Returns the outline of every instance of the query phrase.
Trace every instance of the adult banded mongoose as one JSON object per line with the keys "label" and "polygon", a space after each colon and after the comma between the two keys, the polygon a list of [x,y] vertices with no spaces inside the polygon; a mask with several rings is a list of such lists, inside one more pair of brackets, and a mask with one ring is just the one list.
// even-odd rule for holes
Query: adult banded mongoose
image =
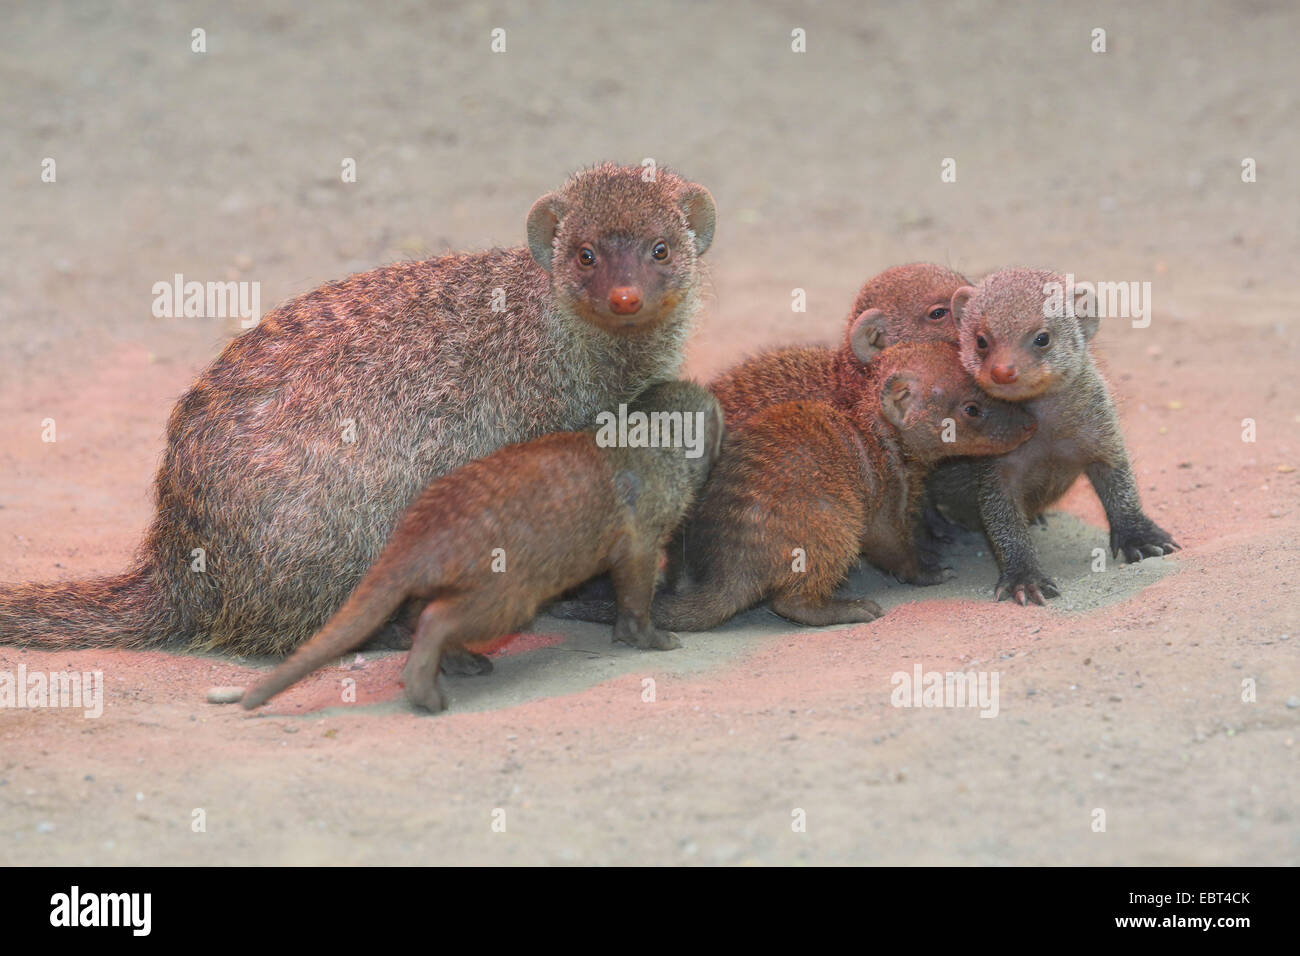
{"label": "adult banded mongoose", "polygon": [[[708,190],[660,167],[651,179],[642,168],[602,164],[577,173],[561,188],[538,199],[527,216],[527,246],[393,264],[327,284],[274,309],[253,329],[231,341],[176,405],[168,421],[166,451],[155,481],[157,512],[132,568],[116,576],[62,584],[26,584],[0,589],[0,641],[12,644],[138,646],[168,641],[181,646],[283,654],[314,633],[334,613],[378,554],[398,515],[431,480],[509,443],[590,425],[594,414],[678,373],[683,344],[700,305],[700,258],[714,236],[715,208]],[[201,553],[206,570],[191,570]]]}
{"label": "adult banded mongoose", "polygon": [[962,361],[983,390],[998,398],[1022,404],[1039,423],[1035,438],[1001,458],[944,463],[929,479],[930,498],[947,517],[967,527],[984,530],[999,565],[996,600],[1012,595],[1021,605],[1060,595],[1058,587],[1042,570],[1027,525],[1063,496],[1081,473],[1088,476],[1101,501],[1109,523],[1111,552],[1130,562],[1174,552],[1178,547],[1170,535],[1144,514],[1110,392],[1094,364],[1088,347],[1100,324],[1092,306],[1064,301],[1065,278],[1052,272],[1014,268],[989,275],[976,287],[964,287],[953,296],[952,309],[960,331]]}
{"label": "adult banded mongoose", "polygon": [[443,476],[422,492],[399,520],[384,548],[344,605],[317,634],[242,698],[244,708],[256,707],[312,671],[360,645],[395,612],[418,625],[402,679],[411,703],[437,712],[445,706],[436,678],[441,655],[448,649],[498,637],[528,625],[542,602],[598,573],[609,572],[618,600],[613,639],[644,648],[668,649],[680,645],[676,637],[653,626],[649,613],[661,548],[706,477],[721,445],[722,412],[709,391],[683,381],[652,386],[630,407],[629,422],[639,413],[652,423],[660,412],[677,418],[666,434],[656,423],[645,437],[659,447],[602,446],[600,431],[552,434],[506,447]]}
{"label": "adult banded mongoose", "polygon": [[[856,402],[846,407],[819,401],[786,402],[762,410],[728,433],[718,462],[668,552],[682,557],[682,579],[675,589],[657,594],[651,612],[657,626],[689,631],[709,630],[764,599],[780,617],[811,626],[872,621],[883,612],[873,600],[834,596],[861,554],[872,564],[907,581],[929,585],[943,578],[918,556],[914,538],[928,470],[950,455],[1000,455],[1027,440],[1035,426],[1025,408],[985,396],[962,367],[955,344],[933,342],[901,344],[887,348],[871,362]],[[615,611],[608,601],[567,601],[550,608],[555,616],[608,621]]]}
{"label": "adult banded mongoose", "polygon": [[847,319],[842,343],[838,349],[810,346],[771,349],[742,362],[717,376],[710,385],[722,404],[729,426],[739,425],[762,408],[797,399],[821,400],[837,404],[851,403],[861,389],[865,366],[885,347],[905,341],[958,341],[957,329],[950,316],[950,300],[957,289],[970,284],[965,277],[945,267],[925,262],[889,268],[868,280],[859,291]]}

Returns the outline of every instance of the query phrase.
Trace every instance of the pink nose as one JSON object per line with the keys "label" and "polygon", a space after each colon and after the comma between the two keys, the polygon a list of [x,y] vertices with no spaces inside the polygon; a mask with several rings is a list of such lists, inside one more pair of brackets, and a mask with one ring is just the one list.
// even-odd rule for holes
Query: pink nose
{"label": "pink nose", "polygon": [[1016,366],[1012,365],[996,365],[991,370],[991,377],[994,382],[998,384],[1012,384],[1018,377],[1018,370]]}
{"label": "pink nose", "polygon": [[634,314],[640,310],[642,306],[641,291],[636,287],[618,287],[611,290],[609,300],[610,308],[613,313],[621,315],[629,315]]}

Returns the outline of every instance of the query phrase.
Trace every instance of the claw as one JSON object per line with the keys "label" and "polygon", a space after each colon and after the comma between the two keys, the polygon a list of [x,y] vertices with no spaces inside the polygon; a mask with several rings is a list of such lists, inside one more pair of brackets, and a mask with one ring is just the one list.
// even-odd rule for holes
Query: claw
{"label": "claw", "polygon": [[995,587],[995,600],[1000,601],[1009,596],[1024,608],[1031,603],[1040,606],[1046,606],[1048,598],[1059,597],[1060,591],[1054,581],[1033,573],[1013,574],[1003,575]]}

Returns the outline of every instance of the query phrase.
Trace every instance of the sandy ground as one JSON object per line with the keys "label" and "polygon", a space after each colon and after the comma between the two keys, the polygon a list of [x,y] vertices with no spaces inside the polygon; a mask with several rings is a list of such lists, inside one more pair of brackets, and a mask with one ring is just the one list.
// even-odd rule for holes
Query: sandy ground
{"label": "sandy ground", "polygon": [[[18,5],[0,38],[0,580],[73,579],[121,569],[150,517],[150,486],[170,405],[236,329],[216,319],[154,319],[151,286],[170,277],[259,280],[264,310],[323,281],[394,259],[521,241],[526,208],[573,169],[599,159],[667,162],[712,189],[720,209],[709,307],[690,349],[687,372],[701,378],[770,343],[833,340],[860,282],[888,264],[928,258],[976,275],[1007,264],[1044,266],[1089,279],[1152,282],[1153,323],[1105,322],[1095,348],[1109,370],[1148,511],[1186,547],[1174,557],[1093,572],[1092,550],[1105,544],[1104,518],[1088,487],[1076,487],[1036,537],[1064,595],[1045,609],[991,603],[994,567],[978,538],[959,544],[956,581],[928,590],[874,581],[889,614],[867,627],[797,631],[760,609],[664,655],[610,646],[605,629],[544,618],[499,657],[493,676],[448,680],[452,710],[434,718],[409,713],[396,682],[401,656],[376,654],[316,675],[257,717],[203,701],[208,686],[247,683],[270,661],[109,651],[0,652],[0,670],[102,670],[107,690],[102,718],[61,710],[0,710],[0,861],[19,864],[192,863],[1294,863],[1300,860],[1299,757],[1300,629],[1294,581],[1300,576],[1300,345],[1293,304],[1300,209],[1299,13],[1287,2],[1115,4],[1067,14],[1052,5],[761,3],[741,13],[721,4],[387,4],[375,9],[324,4]],[[891,707],[892,674],[924,670],[998,672],[1000,711]],[[507,29],[507,53],[489,53],[491,28]],[[343,157],[357,159],[358,182],[338,181]],[[194,27],[207,29],[208,53],[189,52]],[[1092,28],[1106,28],[1108,53],[1090,52]],[[42,158],[57,160],[57,183],[40,182]],[[790,312],[792,289],[807,290],[807,314]],[[793,28],[807,30],[807,53],[790,52]],[[357,704],[340,703],[344,679],[356,680]],[[56,419],[58,442],[41,442],[43,419]],[[1257,161],[1258,182],[1241,182],[1245,157]],[[959,178],[941,183],[940,162],[951,157]]]}

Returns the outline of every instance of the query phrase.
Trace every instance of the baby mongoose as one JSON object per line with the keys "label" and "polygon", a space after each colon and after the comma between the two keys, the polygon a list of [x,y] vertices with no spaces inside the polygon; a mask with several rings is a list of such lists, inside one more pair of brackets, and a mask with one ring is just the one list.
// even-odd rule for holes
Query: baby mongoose
{"label": "baby mongoose", "polygon": [[[652,382],[673,377],[701,298],[699,259],[714,238],[715,206],[707,190],[668,171],[602,164],[575,174],[562,188],[538,199],[527,216],[527,246],[398,263],[324,285],[269,312],[256,327],[232,341],[180,400],[168,421],[167,448],[155,482],[157,513],[132,569],[116,576],[67,584],[27,584],[0,590],[0,642],[53,646],[142,645],[168,640],[195,648],[222,647],[246,653],[287,653],[329,619],[378,555],[398,515],[430,481],[505,445],[552,432],[588,428],[596,412],[631,398]],[[400,646],[411,637],[397,621],[386,639]]]}
{"label": "baby mongoose", "polygon": [[721,445],[722,415],[708,390],[682,381],[650,387],[631,407],[630,414],[677,413],[676,442],[660,431],[659,447],[601,446],[600,432],[557,433],[507,447],[440,478],[423,491],[398,522],[386,546],[346,602],[321,631],[242,698],[244,708],[254,708],[315,669],[363,643],[395,612],[418,624],[402,677],[410,702],[436,712],[445,706],[436,681],[440,658],[447,648],[495,638],[528,625],[542,602],[598,573],[610,572],[618,599],[613,639],[644,648],[665,649],[680,646],[675,636],[655,628],[649,616],[660,550],[707,475]]}
{"label": "baby mongoose", "polygon": [[[927,472],[940,459],[956,455],[991,455],[1008,451],[1025,441],[1034,431],[1033,419],[1022,407],[986,397],[962,367],[955,344],[935,342],[902,344],[885,349],[869,366],[857,403],[845,408],[818,401],[787,402],[763,409],[727,434],[720,458],[668,552],[672,561],[680,554],[684,581],[674,592],[657,595],[651,611],[656,626],[692,631],[707,630],[767,598],[773,611],[796,623],[812,626],[872,621],[883,613],[875,601],[834,596],[860,556],[905,580],[929,585],[943,579],[919,559],[913,540]],[[581,601],[553,606],[553,615],[611,621],[614,609],[607,602]]]}
{"label": "baby mongoose", "polygon": [[1002,458],[944,463],[928,482],[933,502],[950,518],[967,527],[984,529],[1001,571],[994,598],[1012,595],[1021,605],[1060,595],[1057,586],[1042,572],[1027,526],[1065,493],[1081,473],[1087,474],[1101,501],[1109,523],[1111,552],[1129,561],[1171,553],[1178,547],[1169,535],[1144,514],[1109,390],[1092,360],[1088,345],[1099,325],[1094,310],[1062,301],[1065,279],[1051,272],[1017,269],[993,273],[976,286],[957,290],[951,308],[960,330],[962,361],[983,390],[997,398],[1022,404],[1039,423],[1035,437]]}
{"label": "baby mongoose", "polygon": [[864,366],[886,346],[908,341],[958,341],[957,329],[950,316],[950,300],[957,289],[970,284],[965,277],[945,267],[922,262],[890,268],[868,280],[858,293],[847,320],[843,340],[838,350],[815,346],[772,349],[748,359],[718,376],[710,385],[722,404],[728,427],[735,427],[763,408],[787,401],[802,399],[826,401],[838,405],[851,404],[861,389]]}

